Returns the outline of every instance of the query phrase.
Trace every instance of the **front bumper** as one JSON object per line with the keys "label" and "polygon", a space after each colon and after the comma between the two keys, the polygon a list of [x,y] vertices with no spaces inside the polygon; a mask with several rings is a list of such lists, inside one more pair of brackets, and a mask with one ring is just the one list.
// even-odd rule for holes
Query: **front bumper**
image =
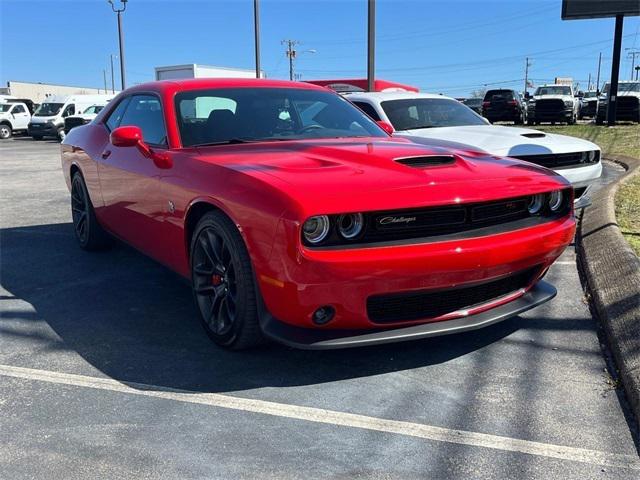
{"label": "front bumper", "polygon": [[547,121],[567,121],[572,119],[573,115],[573,108],[566,108],[561,110],[551,111],[548,110],[544,111],[537,110],[534,108],[529,108],[528,113],[529,120],[538,121],[538,122]]}
{"label": "front bumper", "polygon": [[536,285],[523,295],[516,299],[492,309],[464,317],[446,321],[434,322],[392,329],[362,330],[315,330],[293,326],[279,321],[269,315],[264,315],[261,320],[261,326],[264,334],[271,339],[295,348],[314,350],[360,347],[414,340],[469,331],[479,329],[508,319],[533,308],[550,300],[556,296],[556,288],[544,281],[539,281]]}
{"label": "front bumper", "polygon": [[54,137],[58,137],[58,132],[61,126],[45,123],[29,123],[27,131],[29,136]]}
{"label": "front bumper", "polygon": [[[317,331],[324,330],[388,330],[432,322],[439,323],[497,308],[527,291],[562,252],[573,238],[576,223],[572,214],[559,219],[531,227],[496,234],[487,232],[474,238],[454,239],[409,244],[347,249],[319,250],[293,246],[299,238],[299,231],[293,222],[282,221],[276,237],[282,240],[275,243],[269,268],[256,269],[257,283],[268,317],[273,317],[289,326]],[[540,274],[523,289],[499,300],[490,298],[478,304],[430,317],[417,316],[409,320],[401,320],[393,316],[382,323],[371,320],[367,306],[371,297],[410,293],[432,293],[486,283],[532,268],[537,268]],[[312,316],[315,310],[326,305],[332,306],[336,313],[332,321],[322,327],[313,323]]]}

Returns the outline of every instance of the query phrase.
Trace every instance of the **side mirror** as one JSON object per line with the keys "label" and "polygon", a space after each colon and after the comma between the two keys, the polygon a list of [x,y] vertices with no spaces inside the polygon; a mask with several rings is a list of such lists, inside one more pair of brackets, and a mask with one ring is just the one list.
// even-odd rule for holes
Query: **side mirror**
{"label": "side mirror", "polygon": [[110,135],[110,142],[117,147],[130,147],[137,146],[143,141],[142,132],[140,128],[136,126],[122,126],[113,130]]}
{"label": "side mirror", "polygon": [[380,121],[376,121],[377,125],[390,135],[392,135],[393,134],[395,130],[393,126],[389,123],[385,121],[379,120]]}
{"label": "side mirror", "polygon": [[110,142],[117,147],[137,147],[144,157],[151,159],[158,168],[165,169],[171,168],[173,164],[170,156],[167,152],[161,151],[156,152],[144,142],[141,129],[136,126],[122,126],[113,130],[110,135]]}

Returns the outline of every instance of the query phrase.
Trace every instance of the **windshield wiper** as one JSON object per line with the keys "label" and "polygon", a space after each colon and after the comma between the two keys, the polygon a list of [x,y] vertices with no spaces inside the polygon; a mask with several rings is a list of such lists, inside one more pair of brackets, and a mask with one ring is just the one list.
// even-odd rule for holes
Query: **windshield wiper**
{"label": "windshield wiper", "polygon": [[238,138],[232,138],[230,139],[221,141],[205,143],[200,144],[192,145],[192,147],[213,146],[219,145],[242,144],[255,142],[257,140],[249,140]]}
{"label": "windshield wiper", "polygon": [[435,128],[438,126],[434,125],[424,125],[422,126],[418,126],[405,129],[407,130],[422,129],[431,128]]}

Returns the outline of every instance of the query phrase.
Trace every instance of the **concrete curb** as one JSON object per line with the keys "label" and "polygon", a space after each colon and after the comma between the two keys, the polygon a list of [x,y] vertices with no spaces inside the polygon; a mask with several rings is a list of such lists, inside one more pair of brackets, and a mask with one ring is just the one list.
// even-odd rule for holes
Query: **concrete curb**
{"label": "concrete curb", "polygon": [[[614,199],[620,182],[615,182],[592,194],[593,205],[585,210],[579,225],[576,241],[578,249],[579,261],[586,277],[587,289],[599,320],[605,332],[630,404],[636,418],[640,420],[640,261],[623,237],[616,222]],[[640,160],[628,157],[611,157],[606,159],[627,166],[628,172],[621,178],[623,182],[635,175],[640,174]]]}

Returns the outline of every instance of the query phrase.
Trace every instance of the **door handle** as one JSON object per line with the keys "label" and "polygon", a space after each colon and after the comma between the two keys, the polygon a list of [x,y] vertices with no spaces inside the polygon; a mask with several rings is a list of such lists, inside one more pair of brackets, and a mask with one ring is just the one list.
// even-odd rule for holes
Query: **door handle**
{"label": "door handle", "polygon": [[111,151],[110,150],[106,150],[102,152],[101,157],[104,159],[106,159],[111,155]]}

